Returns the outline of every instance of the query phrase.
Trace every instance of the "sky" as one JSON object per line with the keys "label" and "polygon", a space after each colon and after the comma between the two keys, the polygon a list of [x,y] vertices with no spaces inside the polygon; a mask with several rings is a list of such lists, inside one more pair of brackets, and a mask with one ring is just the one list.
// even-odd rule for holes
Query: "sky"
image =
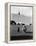
{"label": "sky", "polygon": [[[23,23],[28,24],[32,23],[32,7],[21,7],[11,6],[11,20],[13,20],[18,23],[19,22]],[[18,14],[20,11],[20,17]],[[21,20],[21,18],[22,18],[22,19]]]}
{"label": "sky", "polygon": [[28,16],[32,17],[32,7],[21,7],[11,6],[11,14],[14,13],[14,14],[18,14],[20,12],[21,15]]}

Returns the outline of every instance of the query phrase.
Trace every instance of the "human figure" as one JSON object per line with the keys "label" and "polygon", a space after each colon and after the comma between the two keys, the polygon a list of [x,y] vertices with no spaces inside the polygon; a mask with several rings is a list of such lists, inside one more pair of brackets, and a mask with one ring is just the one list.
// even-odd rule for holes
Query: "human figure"
{"label": "human figure", "polygon": [[20,15],[20,11],[18,14]]}
{"label": "human figure", "polygon": [[26,33],[27,28],[26,27],[25,25],[23,31]]}
{"label": "human figure", "polygon": [[20,31],[18,26],[18,33]]}

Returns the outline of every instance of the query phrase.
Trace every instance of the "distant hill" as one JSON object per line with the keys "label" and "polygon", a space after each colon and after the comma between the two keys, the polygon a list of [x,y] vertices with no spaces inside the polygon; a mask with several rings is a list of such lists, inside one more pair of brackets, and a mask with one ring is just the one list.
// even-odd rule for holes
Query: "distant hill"
{"label": "distant hill", "polygon": [[26,24],[28,24],[32,23],[32,17],[23,15],[13,14],[11,14],[11,20],[14,20],[16,23],[19,22]]}

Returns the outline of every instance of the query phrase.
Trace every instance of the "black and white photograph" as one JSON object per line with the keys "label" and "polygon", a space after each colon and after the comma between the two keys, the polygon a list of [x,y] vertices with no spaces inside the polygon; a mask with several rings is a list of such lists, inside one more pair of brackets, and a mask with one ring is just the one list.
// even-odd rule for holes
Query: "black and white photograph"
{"label": "black and white photograph", "polygon": [[28,6],[20,5],[10,5],[10,40],[32,40],[33,38],[33,34],[32,25],[33,27],[32,22],[32,6]]}

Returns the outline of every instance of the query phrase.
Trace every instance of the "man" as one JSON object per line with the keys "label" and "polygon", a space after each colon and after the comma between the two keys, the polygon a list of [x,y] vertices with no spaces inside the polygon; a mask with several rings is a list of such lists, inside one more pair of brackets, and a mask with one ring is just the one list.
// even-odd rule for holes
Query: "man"
{"label": "man", "polygon": [[25,25],[23,31],[26,33],[27,28],[26,27]]}

